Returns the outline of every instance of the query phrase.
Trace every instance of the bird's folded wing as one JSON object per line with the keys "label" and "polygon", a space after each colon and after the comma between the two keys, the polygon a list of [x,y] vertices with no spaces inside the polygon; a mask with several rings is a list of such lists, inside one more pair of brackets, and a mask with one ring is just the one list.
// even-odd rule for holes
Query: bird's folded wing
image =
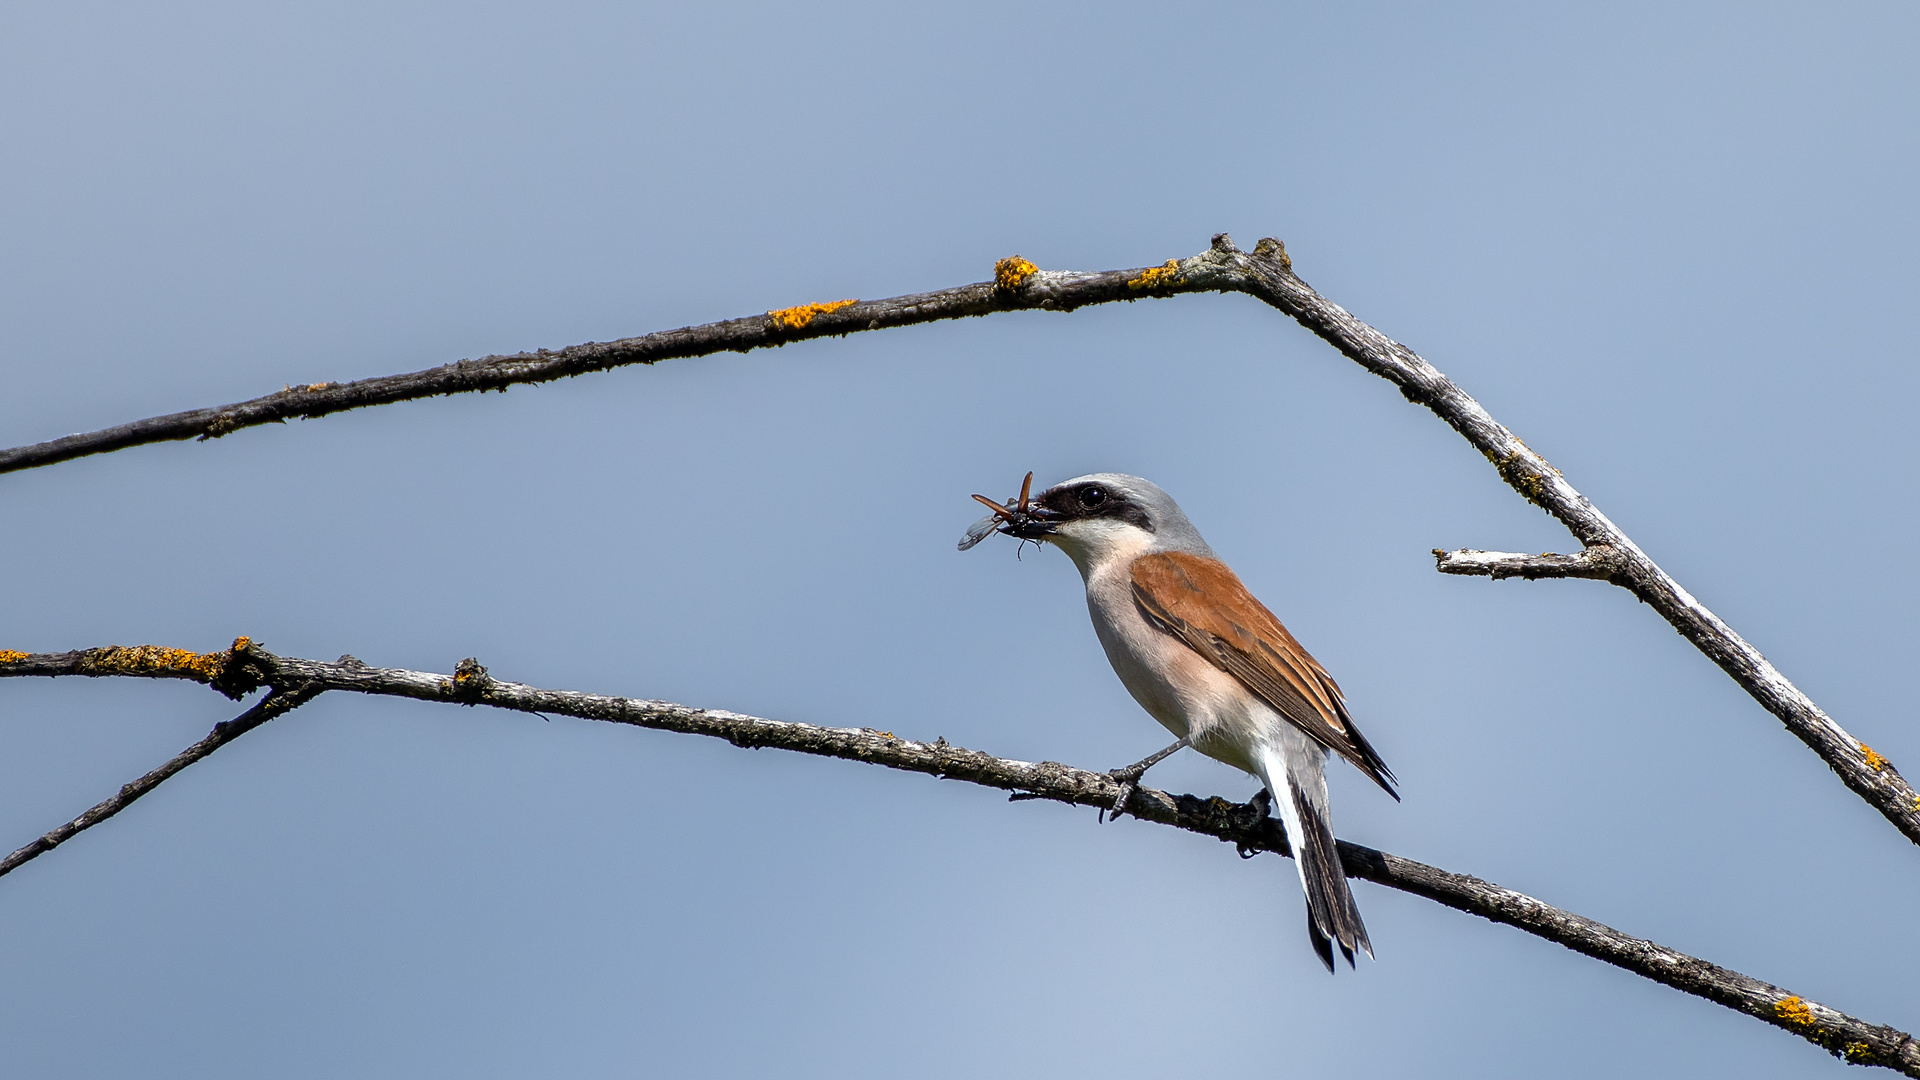
{"label": "bird's folded wing", "polygon": [[1151,624],[1174,636],[1241,683],[1289,721],[1347,759],[1396,798],[1393,775],[1353,723],[1337,684],[1268,609],[1252,596],[1231,570],[1218,560],[1184,553],[1158,553],[1137,558],[1132,567],[1133,595]]}

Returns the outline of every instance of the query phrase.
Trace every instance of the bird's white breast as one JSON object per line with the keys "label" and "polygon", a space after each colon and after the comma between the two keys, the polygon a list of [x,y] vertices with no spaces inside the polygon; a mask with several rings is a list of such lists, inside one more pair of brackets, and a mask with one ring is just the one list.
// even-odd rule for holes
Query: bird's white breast
{"label": "bird's white breast", "polygon": [[1180,641],[1148,623],[1134,599],[1131,566],[1138,552],[1087,567],[1086,581],[1088,605],[1096,633],[1118,677],[1145,710],[1177,736],[1187,737],[1200,752],[1246,771],[1255,771],[1248,750],[1255,744],[1267,710],[1245,687]]}

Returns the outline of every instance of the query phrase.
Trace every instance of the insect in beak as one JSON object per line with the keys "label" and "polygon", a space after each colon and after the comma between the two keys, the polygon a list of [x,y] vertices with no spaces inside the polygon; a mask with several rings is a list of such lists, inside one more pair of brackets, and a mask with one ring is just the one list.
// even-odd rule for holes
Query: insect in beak
{"label": "insect in beak", "polygon": [[995,531],[1027,540],[1036,539],[1045,529],[1037,509],[1030,502],[1033,474],[1030,470],[1024,479],[1019,495],[1003,504],[980,494],[973,494],[973,499],[990,509],[992,513],[969,528],[957,548],[962,551],[968,550]]}

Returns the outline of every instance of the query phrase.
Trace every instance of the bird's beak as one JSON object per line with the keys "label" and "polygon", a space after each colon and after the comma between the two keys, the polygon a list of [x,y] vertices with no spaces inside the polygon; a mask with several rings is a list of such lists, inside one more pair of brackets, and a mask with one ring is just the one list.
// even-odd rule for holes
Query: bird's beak
{"label": "bird's beak", "polygon": [[1031,503],[1024,514],[1016,514],[1003,524],[1001,531],[1022,540],[1042,541],[1052,535],[1056,529],[1056,524],[1061,515],[1046,507]]}
{"label": "bird's beak", "polygon": [[1055,512],[1031,500],[1033,475],[1031,471],[1024,478],[1017,500],[1010,500],[1003,510],[1003,523],[999,531],[1023,540],[1041,541],[1055,530],[1050,520],[1060,517]]}

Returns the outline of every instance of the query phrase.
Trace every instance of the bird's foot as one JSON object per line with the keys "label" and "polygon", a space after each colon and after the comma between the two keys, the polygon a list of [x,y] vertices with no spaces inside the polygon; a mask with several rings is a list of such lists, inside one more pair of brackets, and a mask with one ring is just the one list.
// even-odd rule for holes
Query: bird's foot
{"label": "bird's foot", "polygon": [[1179,741],[1132,765],[1109,771],[1108,775],[1120,784],[1119,790],[1110,809],[1104,809],[1100,812],[1099,821],[1117,820],[1137,788],[1137,783],[1148,769],[1189,744],[1184,736]]}
{"label": "bird's foot", "polygon": [[[1240,808],[1246,812],[1244,818],[1246,822],[1244,829],[1249,830],[1256,828],[1270,815],[1273,803],[1272,793],[1264,787]],[[1256,849],[1251,847],[1244,842],[1237,842],[1235,848],[1242,859],[1251,859],[1260,852]]]}

